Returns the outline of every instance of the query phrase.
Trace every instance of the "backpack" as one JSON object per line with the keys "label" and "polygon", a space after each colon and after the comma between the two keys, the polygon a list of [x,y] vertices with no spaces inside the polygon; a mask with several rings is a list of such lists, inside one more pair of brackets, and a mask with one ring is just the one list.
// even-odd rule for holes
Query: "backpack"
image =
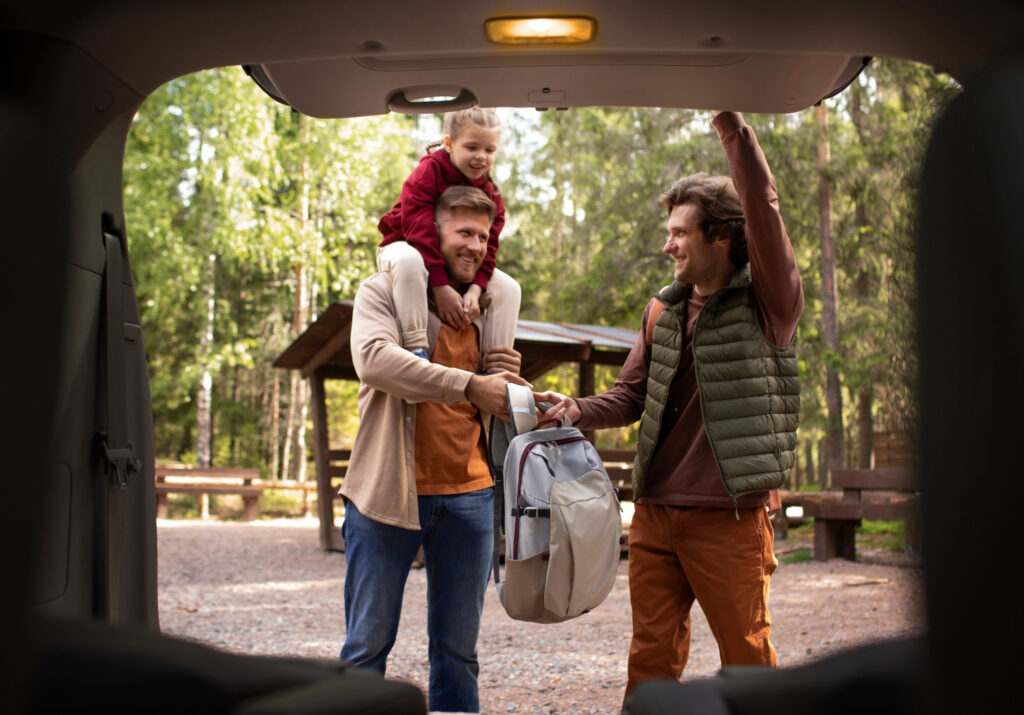
{"label": "backpack", "polygon": [[[537,423],[531,389],[510,383],[506,386],[512,418],[510,425],[491,417],[490,461],[495,482],[494,575],[499,600],[512,619],[552,624],[574,618],[598,606],[607,596],[614,583],[620,558],[621,512],[616,492],[594,446],[574,427],[566,425],[544,428]],[[500,579],[501,535],[505,534],[505,580]]]}

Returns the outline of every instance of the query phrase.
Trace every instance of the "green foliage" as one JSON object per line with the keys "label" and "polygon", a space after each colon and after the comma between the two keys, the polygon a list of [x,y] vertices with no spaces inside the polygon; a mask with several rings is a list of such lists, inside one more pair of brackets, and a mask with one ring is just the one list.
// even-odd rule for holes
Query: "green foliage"
{"label": "green foliage", "polygon": [[905,551],[905,523],[900,520],[895,521],[877,520],[863,520],[857,531],[859,535],[880,538],[882,547],[890,551],[899,552]]}
{"label": "green foliage", "polygon": [[812,561],[812,549],[805,547],[801,547],[796,549],[792,552],[783,556],[780,563],[787,564],[806,563]]}
{"label": "green foliage", "polygon": [[167,519],[194,519],[199,518],[198,497],[194,495],[172,494],[167,494]]}
{"label": "green foliage", "polygon": [[665,213],[656,207],[656,197],[691,166],[723,165],[706,130],[707,113],[673,110],[589,108],[543,114],[537,129],[545,142],[529,159],[528,174],[516,171],[504,186],[515,197],[508,210],[518,216],[516,236],[503,244],[502,261],[524,285],[523,315],[530,318],[637,327],[641,309],[653,293],[671,279],[662,250]]}
{"label": "green foliage", "polygon": [[[373,272],[378,218],[392,203],[413,161],[407,119],[400,117],[328,121],[303,118],[266,97],[238,67],[201,73],[174,80],[152,94],[137,113],[126,149],[124,178],[125,212],[150,372],[158,453],[180,458],[195,447],[196,398],[200,377],[208,370],[214,378],[214,463],[253,466],[267,463],[272,409],[287,411],[287,389],[276,404],[270,405],[273,382],[282,378],[269,365],[306,326],[292,320],[298,303],[310,295],[317,306],[353,296],[361,278]],[[208,295],[215,297],[212,339],[204,341]]]}
{"label": "green foliage", "polygon": [[290,517],[299,517],[304,515],[302,504],[301,495],[293,491],[281,490],[265,490],[259,499],[259,516],[266,519]]}
{"label": "green foliage", "polygon": [[[328,304],[353,297],[361,279],[373,272],[378,218],[392,205],[422,146],[419,133],[437,133],[433,118],[415,122],[402,116],[326,121],[303,117],[269,100],[238,68],[209,71],[174,80],[150,95],[136,116],[125,151],[124,190],[128,236],[149,364],[158,453],[190,462],[195,457],[198,383],[205,370],[213,376],[214,463],[258,466],[266,471],[283,436],[283,418],[289,406],[288,375],[269,365]],[[915,381],[913,211],[918,165],[935,113],[959,90],[951,81],[917,64],[876,60],[852,86],[825,104],[829,109],[834,236],[836,241],[841,343],[838,351],[825,351],[822,337],[816,158],[819,135],[810,110],[791,115],[748,115],[772,169],[803,282],[806,307],[797,333],[802,392],[801,454],[824,434],[824,366],[834,366],[851,396],[864,387],[873,391],[876,420],[886,430],[913,426]],[[707,112],[657,109],[584,108],[540,114],[502,110],[503,138],[497,169],[509,215],[497,263],[523,283],[523,318],[640,328],[640,314],[653,293],[671,280],[670,261],[663,253],[666,215],[655,200],[676,178],[699,171],[723,173],[728,169]],[[354,383],[328,382],[331,446],[349,448],[357,426]],[[563,366],[534,381],[537,389],[576,393],[576,368]],[[600,447],[635,445],[635,426],[597,433]],[[600,367],[595,378],[599,392],[613,385],[616,370]],[[214,295],[212,339],[207,342],[207,298]],[[852,425],[856,399],[846,399],[846,423]]]}

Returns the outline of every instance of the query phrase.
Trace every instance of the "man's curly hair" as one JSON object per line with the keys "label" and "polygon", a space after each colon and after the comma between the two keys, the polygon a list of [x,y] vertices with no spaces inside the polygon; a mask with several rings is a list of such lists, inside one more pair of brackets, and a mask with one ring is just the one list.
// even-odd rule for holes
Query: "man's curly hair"
{"label": "man's curly hair", "polygon": [[730,176],[712,176],[702,172],[678,180],[658,198],[658,206],[668,209],[669,214],[678,205],[690,203],[696,207],[695,218],[708,243],[718,238],[730,239],[729,259],[737,268],[749,262],[745,231],[745,220],[740,200]]}

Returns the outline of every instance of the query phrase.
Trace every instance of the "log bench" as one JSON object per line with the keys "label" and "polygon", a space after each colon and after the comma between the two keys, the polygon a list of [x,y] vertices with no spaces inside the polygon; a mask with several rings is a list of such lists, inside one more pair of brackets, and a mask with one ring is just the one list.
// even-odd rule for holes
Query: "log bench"
{"label": "log bench", "polygon": [[244,504],[242,520],[247,521],[255,520],[258,515],[258,500],[266,487],[255,483],[259,476],[259,470],[254,468],[202,468],[180,467],[155,467],[157,518],[167,518],[167,495],[173,493],[198,495],[200,516],[205,519],[209,518],[209,494],[233,494],[242,496]]}
{"label": "log bench", "polygon": [[826,561],[832,558],[856,559],[855,530],[862,520],[904,520],[906,524],[907,543],[910,548],[916,547],[917,519],[920,496],[913,469],[909,467],[888,467],[862,470],[833,470],[831,474],[833,491],[840,490],[838,499],[825,501],[807,501],[803,504],[804,514],[814,518],[814,560]]}

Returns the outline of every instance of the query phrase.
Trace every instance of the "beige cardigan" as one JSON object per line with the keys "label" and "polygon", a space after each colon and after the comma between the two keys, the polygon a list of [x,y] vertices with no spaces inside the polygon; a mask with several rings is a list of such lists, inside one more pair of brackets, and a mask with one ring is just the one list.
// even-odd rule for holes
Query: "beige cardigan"
{"label": "beige cardigan", "polygon": [[[346,475],[339,493],[354,503],[361,514],[379,522],[409,529],[420,529],[415,478],[416,403],[428,401],[452,404],[467,401],[465,392],[471,376],[470,372],[433,363],[413,355],[400,345],[401,332],[393,299],[391,275],[378,272],[362,283],[355,298],[351,337],[351,351],[355,369],[360,378],[358,401],[360,423]],[[428,319],[428,340],[432,350],[440,329],[440,319],[431,312]]]}

